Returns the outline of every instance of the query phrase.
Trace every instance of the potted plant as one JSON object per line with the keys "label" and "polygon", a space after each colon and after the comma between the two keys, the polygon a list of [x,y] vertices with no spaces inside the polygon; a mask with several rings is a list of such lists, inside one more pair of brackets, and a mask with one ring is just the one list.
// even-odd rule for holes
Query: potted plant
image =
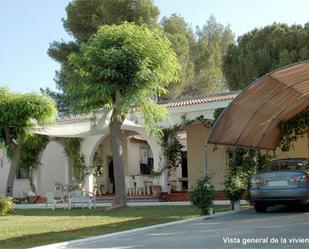
{"label": "potted plant", "polygon": [[151,175],[153,178],[153,185],[151,186],[152,192],[154,198],[159,198],[161,195],[162,189],[160,184],[159,186],[159,181],[162,171],[152,171]]}

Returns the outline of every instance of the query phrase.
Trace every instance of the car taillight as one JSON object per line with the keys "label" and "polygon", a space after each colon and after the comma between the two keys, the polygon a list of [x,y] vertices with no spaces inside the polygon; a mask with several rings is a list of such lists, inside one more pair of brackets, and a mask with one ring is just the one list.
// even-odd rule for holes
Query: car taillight
{"label": "car taillight", "polygon": [[304,175],[303,178],[304,181],[309,181],[309,175]]}
{"label": "car taillight", "polygon": [[253,186],[264,185],[264,179],[261,177],[255,177],[257,178],[252,178],[251,181],[251,185]]}
{"label": "car taillight", "polygon": [[304,175],[302,176],[292,176],[290,182],[293,183],[297,183],[309,181],[309,175]]}

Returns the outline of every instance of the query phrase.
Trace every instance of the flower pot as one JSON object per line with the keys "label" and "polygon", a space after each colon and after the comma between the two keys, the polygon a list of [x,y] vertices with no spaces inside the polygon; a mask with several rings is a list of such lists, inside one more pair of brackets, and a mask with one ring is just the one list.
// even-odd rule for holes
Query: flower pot
{"label": "flower pot", "polygon": [[236,211],[240,210],[240,200],[237,200],[239,201],[235,201],[233,204],[233,208],[234,206],[233,210]]}
{"label": "flower pot", "polygon": [[28,198],[28,202],[31,204],[33,204],[37,202],[37,200],[41,197],[39,196],[29,196]]}
{"label": "flower pot", "polygon": [[209,215],[213,215],[214,214],[214,210],[213,207],[211,207],[208,212]]}
{"label": "flower pot", "polygon": [[159,198],[161,194],[161,186],[159,185],[152,185],[152,193],[154,198]]}

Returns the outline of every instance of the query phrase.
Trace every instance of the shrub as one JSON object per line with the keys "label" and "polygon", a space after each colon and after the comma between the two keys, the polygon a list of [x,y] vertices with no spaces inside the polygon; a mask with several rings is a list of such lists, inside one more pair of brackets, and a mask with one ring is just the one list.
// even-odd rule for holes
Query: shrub
{"label": "shrub", "polygon": [[190,200],[194,206],[198,207],[201,211],[201,215],[205,215],[209,214],[210,209],[213,207],[214,203],[213,203],[215,191],[214,192],[214,187],[211,183],[211,180],[209,176],[204,176],[199,179],[198,180],[196,186],[190,191],[189,196]]}
{"label": "shrub", "polygon": [[3,215],[9,213],[13,211],[13,199],[9,197],[6,197],[0,194],[0,214]]}
{"label": "shrub", "polygon": [[235,202],[240,200],[244,195],[246,192],[248,188],[248,181],[250,177],[250,173],[245,173],[241,167],[233,167],[228,170],[226,175],[224,184],[225,188],[225,194],[228,199],[232,202],[233,208]]}

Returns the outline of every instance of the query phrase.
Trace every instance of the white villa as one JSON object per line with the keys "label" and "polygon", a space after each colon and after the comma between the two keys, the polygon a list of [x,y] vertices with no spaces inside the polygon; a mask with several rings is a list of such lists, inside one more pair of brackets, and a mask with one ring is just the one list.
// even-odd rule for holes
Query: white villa
{"label": "white villa", "polygon": [[[108,128],[110,112],[97,113],[95,126],[90,116],[77,115],[60,119],[54,126],[46,127],[40,127],[33,129],[36,133],[50,136],[51,140],[41,155],[41,164],[35,174],[34,182],[38,195],[43,195],[47,192],[54,192],[55,183],[66,185],[70,184],[74,181],[72,165],[64,151],[63,138],[68,137],[78,137],[83,138],[80,153],[84,156],[86,165],[92,165],[94,154],[98,153],[103,161],[103,175],[96,178],[96,183],[104,193],[113,193],[113,175],[109,128]],[[162,149],[159,140],[148,135],[142,123],[142,118],[138,112],[128,115],[122,127],[122,132],[123,159],[126,176],[137,175],[142,175],[145,179],[149,179],[152,170],[160,170],[163,164]],[[184,146],[182,165],[169,175],[165,170],[159,180],[163,192],[168,192],[169,185],[174,185],[176,190],[186,190],[193,186],[198,178],[205,173],[206,168],[205,163],[205,144],[209,131],[201,122],[195,121],[185,127],[184,131],[179,134],[179,139]],[[180,123],[184,114],[188,120],[194,120],[199,117],[212,120],[215,109],[226,107],[240,92],[226,92],[228,93],[215,94],[195,97],[161,103],[168,109],[170,120],[161,125],[167,128]],[[222,192],[224,176],[227,165],[227,158],[225,146],[219,146],[215,151],[211,144],[208,148],[207,169],[212,175],[212,180],[216,190]],[[22,197],[24,193],[30,190],[29,180],[24,172],[18,170],[14,186],[14,196]],[[5,194],[9,163],[3,151],[0,151],[0,193]],[[277,151],[277,157],[290,156],[303,156],[307,154],[307,141],[304,139],[297,142],[303,145],[298,147],[298,151],[292,151],[287,154]],[[86,190],[93,192],[93,175],[88,175],[85,181]]]}

